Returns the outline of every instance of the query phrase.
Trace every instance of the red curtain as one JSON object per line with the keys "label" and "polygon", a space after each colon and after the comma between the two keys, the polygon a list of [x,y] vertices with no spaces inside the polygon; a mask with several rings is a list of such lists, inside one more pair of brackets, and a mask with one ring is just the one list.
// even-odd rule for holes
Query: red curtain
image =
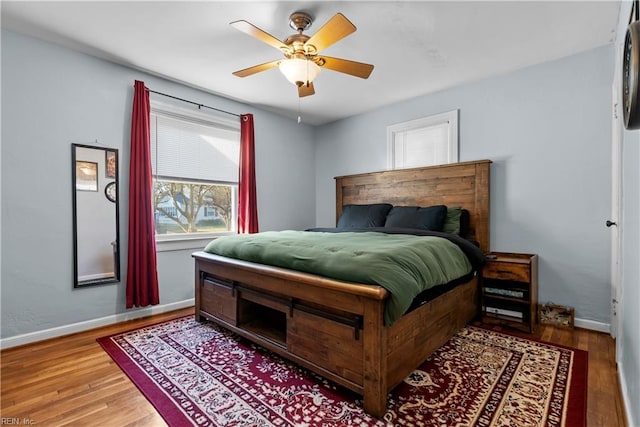
{"label": "red curtain", "polygon": [[152,184],[150,133],[150,109],[149,94],[143,82],[136,80],[132,112],[129,191],[128,263],[126,286],[126,307],[128,308],[159,304],[159,294],[156,263],[155,232],[152,202]]}
{"label": "red curtain", "polygon": [[258,233],[258,227],[257,201],[256,192],[254,134],[253,114],[244,114],[240,116],[241,124],[240,157],[239,184],[239,192],[238,233]]}

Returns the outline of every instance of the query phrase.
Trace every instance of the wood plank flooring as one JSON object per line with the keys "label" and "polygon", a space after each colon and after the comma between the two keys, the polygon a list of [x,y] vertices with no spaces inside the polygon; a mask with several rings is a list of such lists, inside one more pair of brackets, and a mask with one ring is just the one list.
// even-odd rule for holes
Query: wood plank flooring
{"label": "wood plank flooring", "polygon": [[[21,425],[29,424],[43,426],[154,426],[166,426],[165,422],[136,387],[96,342],[97,338],[194,313],[192,307],[167,313],[121,323],[80,333],[5,350],[0,353],[1,394],[0,410],[4,425],[18,419]],[[617,378],[615,359],[615,341],[608,335],[583,329],[565,330],[542,325],[534,336],[545,341],[589,351],[588,427],[625,427],[623,404]]]}

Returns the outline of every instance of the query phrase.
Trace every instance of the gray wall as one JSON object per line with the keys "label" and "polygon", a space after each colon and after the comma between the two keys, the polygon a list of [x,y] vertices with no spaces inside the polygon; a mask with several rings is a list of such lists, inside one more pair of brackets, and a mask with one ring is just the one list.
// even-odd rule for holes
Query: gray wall
{"label": "gray wall", "polygon": [[[254,113],[255,124],[259,222],[261,230],[311,227],[315,221],[313,128],[283,117],[70,50],[10,32],[2,31],[2,256],[1,277],[2,339],[125,312],[124,283],[73,290],[71,174],[71,143],[93,144],[96,139],[100,145],[120,149],[120,203],[122,263],[122,277],[126,278],[128,172],[131,110],[134,79],[142,80],[152,89],[237,113]],[[192,249],[158,253],[158,266],[161,305],[194,298]]]}
{"label": "gray wall", "polygon": [[609,231],[603,224],[610,214],[611,152],[611,88],[613,73],[613,47],[602,47],[582,54],[532,67],[498,77],[479,81],[431,95],[417,98],[316,128],[316,214],[318,226],[331,226],[335,224],[333,176],[386,169],[386,126],[459,108],[460,161],[491,158],[491,249],[498,251],[530,252],[539,254],[540,301],[575,306],[577,318],[609,323],[610,271]]}
{"label": "gray wall", "polygon": [[623,270],[622,275],[621,318],[618,338],[621,342],[621,352],[618,356],[619,368],[625,380],[628,397],[627,402],[637,402],[626,409],[630,412],[629,426],[636,426],[640,425],[640,396],[640,316],[638,307],[640,307],[640,138],[640,130],[625,132],[623,136],[623,201],[622,224],[622,250]]}

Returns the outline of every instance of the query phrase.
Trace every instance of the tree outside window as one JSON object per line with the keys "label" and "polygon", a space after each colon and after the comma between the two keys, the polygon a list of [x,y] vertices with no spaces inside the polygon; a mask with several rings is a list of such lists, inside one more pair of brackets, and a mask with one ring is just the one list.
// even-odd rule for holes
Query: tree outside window
{"label": "tree outside window", "polygon": [[237,226],[237,189],[238,185],[240,132],[238,120],[227,120],[207,114],[152,102],[151,119],[151,135],[153,178],[153,205],[157,241],[172,241],[235,231]]}
{"label": "tree outside window", "polygon": [[229,231],[233,229],[232,220],[232,204],[234,188],[230,185],[225,185],[202,183],[183,182],[160,179],[155,179],[154,185],[153,199],[157,234],[164,234]]}

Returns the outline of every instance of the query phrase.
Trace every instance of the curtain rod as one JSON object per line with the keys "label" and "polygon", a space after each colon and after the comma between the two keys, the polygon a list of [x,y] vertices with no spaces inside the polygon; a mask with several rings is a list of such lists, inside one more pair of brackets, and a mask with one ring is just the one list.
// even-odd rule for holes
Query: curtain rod
{"label": "curtain rod", "polygon": [[232,115],[238,117],[243,117],[239,114],[238,114],[230,112],[203,104],[188,100],[174,96],[159,92],[152,90],[147,88],[148,92],[164,96],[171,98],[198,106],[199,109],[203,107],[206,108],[220,112]]}

